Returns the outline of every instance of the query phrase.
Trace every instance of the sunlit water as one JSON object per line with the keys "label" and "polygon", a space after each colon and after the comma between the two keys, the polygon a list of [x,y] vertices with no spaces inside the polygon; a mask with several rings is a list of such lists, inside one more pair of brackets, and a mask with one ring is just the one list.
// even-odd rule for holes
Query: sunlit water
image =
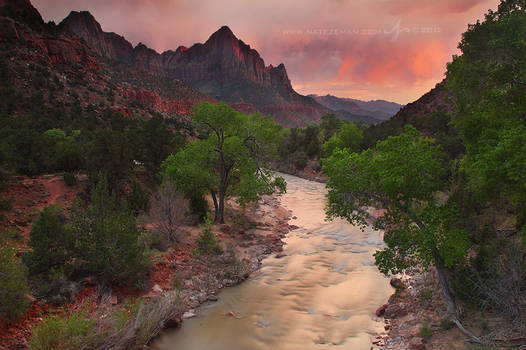
{"label": "sunlit water", "polygon": [[[167,332],[153,345],[156,350],[183,350],[284,349],[321,349],[330,348],[368,350],[376,333],[383,329],[383,323],[374,314],[376,308],[386,302],[392,291],[387,279],[380,274],[373,263],[373,252],[382,246],[382,233],[368,229],[364,232],[342,220],[326,222],[324,212],[326,191],[324,185],[284,174],[287,181],[287,193],[282,198],[282,204],[292,211],[297,218],[289,222],[301,228],[288,234],[284,248],[285,257],[278,259],[271,257],[264,260],[262,269],[252,275],[250,279],[238,286],[225,289],[220,293],[218,302],[201,306],[197,317],[185,321],[181,329]],[[228,316],[231,311],[239,318]]]}

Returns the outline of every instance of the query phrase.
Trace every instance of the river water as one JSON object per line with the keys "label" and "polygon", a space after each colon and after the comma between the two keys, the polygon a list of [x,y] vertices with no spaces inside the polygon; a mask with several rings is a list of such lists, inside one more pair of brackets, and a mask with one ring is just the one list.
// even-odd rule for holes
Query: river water
{"label": "river water", "polygon": [[[270,256],[263,261],[263,267],[241,285],[223,290],[220,294],[218,302],[204,305],[200,308],[198,316],[184,321],[182,328],[164,333],[152,348],[158,350],[247,350],[267,349],[292,350],[323,349],[336,346],[336,349],[369,350],[377,332],[383,330],[383,321],[375,316],[375,310],[386,301],[393,291],[387,278],[380,274],[374,265],[373,252],[382,247],[382,233],[368,228],[364,232],[342,220],[325,221],[324,211],[326,190],[324,185],[284,174],[287,181],[287,191],[280,202],[298,218],[289,222],[301,228],[290,232],[285,240],[284,253],[288,255],[279,259]],[[228,316],[229,311],[239,318]]]}

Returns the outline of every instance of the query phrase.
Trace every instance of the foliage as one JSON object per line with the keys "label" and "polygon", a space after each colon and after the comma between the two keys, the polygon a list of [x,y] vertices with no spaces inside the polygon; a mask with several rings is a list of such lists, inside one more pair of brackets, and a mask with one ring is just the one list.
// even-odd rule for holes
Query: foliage
{"label": "foliage", "polygon": [[297,168],[301,169],[305,168],[308,162],[308,158],[306,153],[303,151],[296,151],[290,157],[292,162]]}
{"label": "foliage", "polygon": [[390,227],[385,236],[387,248],[375,254],[377,264],[383,273],[397,273],[410,266],[421,264],[426,267],[435,260],[436,253],[450,267],[464,257],[468,243],[465,233],[455,227],[455,210],[447,204],[440,204],[435,197],[437,191],[444,189],[444,184],[440,176],[442,171],[440,150],[430,139],[422,138],[416,129],[407,126],[405,134],[389,138],[378,143],[375,149],[370,149],[359,154],[355,153],[351,154],[348,150],[339,150],[324,162],[324,170],[328,176],[329,201],[327,213],[330,217],[342,217],[355,224],[366,225],[367,207],[384,208],[385,212],[376,222],[376,227]]}
{"label": "foliage", "polygon": [[134,181],[131,186],[131,190],[128,194],[126,199],[126,203],[127,209],[136,215],[142,212],[148,212],[150,205],[150,196],[148,192],[143,189],[142,185],[138,182]]}
{"label": "foliage", "polygon": [[93,332],[96,324],[95,320],[89,318],[85,311],[74,312],[68,315],[51,315],[45,318],[40,324],[36,326],[30,339],[29,344],[30,349],[37,350],[66,349],[79,349],[83,344],[83,339]]}
{"label": "foliage", "polygon": [[29,350],[42,350],[97,349],[101,350],[120,349],[143,349],[160,332],[167,321],[176,319],[183,313],[183,303],[177,294],[172,293],[153,302],[145,302],[141,300],[126,302],[114,308],[110,308],[110,299],[108,295],[102,297],[101,305],[92,311],[89,303],[84,304],[80,310],[65,312],[47,316],[33,330],[29,343]]}
{"label": "foliage", "polygon": [[63,174],[63,180],[66,185],[71,187],[76,185],[77,181],[75,175],[71,172],[66,172],[64,173]]}
{"label": "foliage", "polygon": [[520,200],[526,193],[526,129],[523,116],[526,111],[526,102],[524,98],[526,87],[526,14],[524,1],[506,0],[501,2],[497,11],[489,11],[484,21],[469,26],[459,45],[462,55],[454,57],[453,62],[448,65],[447,78],[448,86],[455,94],[456,111],[453,120],[466,148],[466,154],[461,163],[462,170],[468,174],[468,184],[481,200],[502,196],[517,204],[519,212],[523,204]]}
{"label": "foliage", "polygon": [[162,163],[170,154],[178,149],[184,141],[181,136],[177,135],[177,136],[170,130],[162,117],[158,115],[155,115],[149,120],[142,122],[142,126],[137,131],[137,142],[136,149],[137,159],[141,161],[152,174],[158,172]]}
{"label": "foliage", "polygon": [[122,283],[140,286],[148,270],[148,260],[145,255],[145,247],[139,238],[140,234],[137,227],[135,216],[128,211],[120,208],[114,194],[110,194],[107,182],[103,179],[92,189],[91,202],[86,208],[77,203],[72,210],[71,219],[68,229],[73,237],[74,242],[73,253],[77,260],[77,268],[96,274],[101,281],[108,283]]}
{"label": "foliage", "polygon": [[340,131],[329,138],[323,145],[323,153],[325,157],[329,157],[337,149],[342,149],[347,148],[352,152],[356,152],[360,151],[360,146],[362,142],[363,138],[362,132],[355,123],[347,123],[342,126]]}
{"label": "foliage", "polygon": [[341,129],[344,123],[343,121],[339,119],[333,114],[327,114],[322,116],[322,121],[320,125],[320,127],[323,133],[323,141],[325,142],[328,140]]}
{"label": "foliage", "polygon": [[240,203],[245,203],[258,200],[261,195],[285,189],[283,178],[274,177],[272,172],[265,168],[276,155],[280,136],[280,127],[272,121],[270,117],[263,117],[259,115],[244,115],[234,110],[228,105],[221,103],[200,102],[192,109],[192,122],[203,138],[189,143],[178,153],[167,158],[162,167],[165,177],[174,182],[178,189],[190,197],[196,194],[203,194],[207,191],[211,193],[214,203],[216,216],[214,221],[224,223],[224,204],[226,196],[235,196]]}
{"label": "foliage", "polygon": [[412,266],[420,265],[426,268],[433,263],[437,267],[442,283],[443,292],[448,299],[450,312],[455,312],[454,300],[445,277],[444,268],[451,267],[465,259],[469,242],[466,232],[457,226],[458,213],[454,205],[438,200],[437,192],[446,189],[445,184],[441,177],[442,165],[440,148],[435,145],[431,139],[423,138],[415,128],[408,126],[405,133],[377,143],[376,148],[357,153],[350,153],[348,149],[338,150],[330,157],[324,161],[324,170],[328,177],[327,187],[329,191],[327,213],[328,217],[341,217],[347,219],[350,223],[365,226],[369,215],[367,211],[370,207],[384,209],[384,213],[375,221],[374,228],[387,228],[384,238],[387,247],[375,253],[376,264],[382,273],[398,273]]}
{"label": "foliage", "polygon": [[63,170],[67,172],[70,172],[84,168],[84,160],[81,147],[76,141],[75,138],[79,135],[80,131],[75,131],[71,136],[67,136],[63,130],[54,128],[56,129],[50,129],[43,133],[43,137],[46,149],[46,158],[50,160],[49,169],[58,170]]}
{"label": "foliage", "polygon": [[98,132],[89,145],[87,156],[87,171],[93,183],[101,174],[106,178],[111,189],[117,189],[122,182],[130,176],[133,169],[133,157],[132,146],[127,134],[125,132],[116,130]]}
{"label": "foliage", "polygon": [[71,256],[69,250],[71,248],[72,238],[64,226],[65,218],[61,213],[59,207],[53,205],[44,208],[35,221],[30,232],[30,239],[27,245],[33,249],[23,255],[23,259],[28,268],[31,275],[47,273],[55,269],[60,269],[64,266]]}
{"label": "foliage", "polygon": [[204,255],[219,254],[221,253],[221,249],[218,244],[216,235],[212,231],[210,219],[206,216],[204,225],[201,234],[196,242],[196,247],[194,251],[194,255],[199,256]]}
{"label": "foliage", "polygon": [[29,291],[24,267],[15,255],[15,251],[6,242],[2,242],[2,247],[0,247],[0,315],[9,319],[11,319],[19,316],[25,312],[29,304],[26,295]]}

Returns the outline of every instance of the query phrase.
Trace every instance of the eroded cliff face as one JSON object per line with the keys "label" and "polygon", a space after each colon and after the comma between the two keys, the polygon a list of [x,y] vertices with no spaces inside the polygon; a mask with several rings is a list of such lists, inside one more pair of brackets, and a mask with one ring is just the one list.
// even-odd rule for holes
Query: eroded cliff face
{"label": "eroded cliff face", "polygon": [[61,113],[68,112],[75,103],[84,109],[94,109],[100,112],[109,109],[119,113],[125,117],[140,115],[147,118],[154,113],[159,113],[168,118],[188,119],[192,106],[200,100],[216,101],[180,80],[149,73],[124,62],[144,58],[144,65],[150,64],[149,70],[154,70],[156,61],[149,62],[147,57],[155,57],[152,53],[157,53],[141,44],[134,48],[125,39],[113,33],[104,33],[99,25],[88,12],[76,13],[70,25],[76,24],[75,31],[84,31],[82,36],[73,33],[70,29],[50,23],[44,23],[38,12],[28,0],[0,0],[0,62],[8,72],[11,86],[19,97],[15,110],[19,113],[26,113],[31,106],[23,101],[39,95],[45,107]]}
{"label": "eroded cliff face", "polygon": [[252,110],[270,114],[279,122],[292,126],[304,125],[309,122],[319,122],[322,115],[331,111],[327,108],[322,106],[308,97],[300,95],[294,91],[284,64],[274,67],[270,65],[266,66],[259,53],[234,35],[230,28],[224,26],[210,36],[206,42],[193,45],[189,48],[181,46],[174,51],[170,50],[160,54],[140,43],[135,48],[122,37],[114,33],[105,33],[100,25],[89,12],[71,12],[69,16],[61,22],[60,27],[69,30],[85,40],[98,54],[106,58],[120,61],[153,74],[182,80],[205,94],[217,99],[241,106],[243,110]]}

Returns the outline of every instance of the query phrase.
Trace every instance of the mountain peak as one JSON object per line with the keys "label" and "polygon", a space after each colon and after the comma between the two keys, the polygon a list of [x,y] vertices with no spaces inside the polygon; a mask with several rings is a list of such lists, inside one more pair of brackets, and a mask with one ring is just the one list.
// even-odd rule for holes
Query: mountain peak
{"label": "mountain peak", "polygon": [[[102,29],[101,26],[94,17],[89,11],[71,11],[67,17],[63,19],[60,25],[68,27],[70,29],[82,27],[92,32],[102,33]],[[75,29],[71,31],[76,32]]]}
{"label": "mountain peak", "polygon": [[237,38],[232,31],[228,26],[224,25],[211,35],[209,39],[210,40],[232,39],[237,40]]}

